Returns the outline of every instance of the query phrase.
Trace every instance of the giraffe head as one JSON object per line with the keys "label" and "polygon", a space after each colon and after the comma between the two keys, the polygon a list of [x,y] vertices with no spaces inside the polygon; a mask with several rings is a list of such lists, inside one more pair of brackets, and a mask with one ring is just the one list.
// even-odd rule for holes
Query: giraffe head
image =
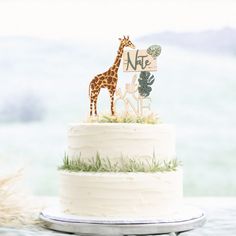
{"label": "giraffe head", "polygon": [[124,38],[119,38],[119,40],[120,40],[122,45],[125,47],[129,47],[133,49],[135,49],[135,48],[134,44],[130,41],[129,36],[125,37],[124,35]]}

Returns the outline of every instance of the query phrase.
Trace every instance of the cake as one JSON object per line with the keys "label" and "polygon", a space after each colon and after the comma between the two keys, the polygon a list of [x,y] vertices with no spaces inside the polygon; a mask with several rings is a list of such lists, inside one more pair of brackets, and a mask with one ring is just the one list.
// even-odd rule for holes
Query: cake
{"label": "cake", "polygon": [[[131,218],[146,218],[151,219],[169,216],[175,212],[180,210],[182,205],[182,168],[174,165],[174,168],[169,170],[137,172],[77,172],[65,170],[60,170],[60,198],[62,207],[65,212],[81,216],[105,217],[110,219]],[[79,157],[84,161],[88,163],[98,154],[106,160],[109,156],[109,161],[113,164],[122,165],[122,161],[130,160],[135,163],[140,163],[148,168],[153,161],[157,163],[171,163],[176,160],[175,145],[175,130],[173,125],[163,124],[146,124],[92,123],[82,123],[80,124],[71,124],[68,129],[68,159],[74,161]]]}
{"label": "cake", "polygon": [[[83,123],[73,123],[69,125],[67,134],[68,138],[67,149],[63,164],[59,169],[60,181],[60,204],[64,213],[81,217],[94,217],[98,219],[159,219],[170,216],[182,210],[182,169],[176,157],[175,143],[176,139],[174,125],[162,123],[158,119],[154,119],[151,113],[146,110],[150,108],[150,94],[154,78],[150,71],[156,70],[156,58],[161,52],[159,45],[153,45],[146,50],[140,50],[123,52],[125,47],[136,48],[128,36],[120,40],[120,45],[113,66],[107,71],[94,77],[89,86],[90,108],[90,119]],[[132,83],[126,85],[126,91],[123,93],[116,88],[118,78],[117,73],[123,53],[124,55],[123,63],[125,72],[141,72],[138,79],[139,85],[135,83],[137,75],[133,76]],[[102,116],[102,120],[97,114],[97,98],[101,88],[107,88],[110,94],[111,102],[111,116]],[[115,90],[119,99],[124,102],[126,111],[118,117],[115,111]],[[127,94],[132,96],[138,105],[137,110],[130,102],[126,96]],[[135,113],[130,115],[131,110]]]}

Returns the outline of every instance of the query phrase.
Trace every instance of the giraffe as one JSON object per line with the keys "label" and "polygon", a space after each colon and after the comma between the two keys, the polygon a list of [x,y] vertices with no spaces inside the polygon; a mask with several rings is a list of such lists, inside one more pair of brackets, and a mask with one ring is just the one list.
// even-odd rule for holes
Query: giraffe
{"label": "giraffe", "polygon": [[111,115],[115,115],[114,106],[114,92],[115,94],[118,78],[118,71],[122,56],[125,47],[129,47],[133,49],[135,49],[135,48],[134,44],[130,41],[129,36],[125,37],[125,35],[123,39],[119,38],[120,42],[119,48],[117,54],[117,55],[113,64],[108,70],[101,74],[96,75],[91,81],[89,85],[90,106],[90,116],[94,115],[93,114],[93,108],[95,116],[97,116],[97,99],[100,92],[101,88],[107,88],[109,92],[110,96],[111,104]]}

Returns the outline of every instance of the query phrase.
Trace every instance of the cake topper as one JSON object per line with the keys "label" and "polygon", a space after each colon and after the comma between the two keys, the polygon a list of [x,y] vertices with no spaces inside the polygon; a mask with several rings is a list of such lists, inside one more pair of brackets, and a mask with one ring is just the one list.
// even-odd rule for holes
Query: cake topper
{"label": "cake topper", "polygon": [[111,114],[113,115],[115,114],[114,107],[114,96],[116,89],[118,78],[118,71],[123,53],[125,47],[135,48],[134,44],[130,41],[129,36],[127,37],[124,36],[124,38],[120,39],[120,45],[114,63],[108,70],[101,74],[96,75],[92,80],[89,85],[90,106],[90,116],[92,116],[94,110],[94,114],[97,115],[97,99],[101,88],[107,88],[109,92],[110,96],[111,104]]}
{"label": "cake topper", "polygon": [[139,81],[138,93],[139,91],[140,96],[144,97],[148,97],[150,94],[152,90],[151,86],[154,82],[155,80],[154,75],[153,75],[148,71],[142,71],[139,76],[138,83]]}
{"label": "cake topper", "polygon": [[132,78],[132,82],[126,85],[123,93],[120,87],[116,92],[116,96],[115,105],[117,105],[120,101],[123,103],[124,111],[120,114],[125,116],[134,114],[138,117],[151,114],[151,101],[150,94],[152,90],[152,86],[155,80],[154,75],[150,71],[157,71],[157,58],[161,52],[161,47],[158,45],[152,45],[146,49],[140,49],[129,51],[124,51],[123,62],[123,72],[140,72],[139,75],[135,74]]}
{"label": "cake topper", "polygon": [[149,54],[146,49],[142,50],[138,50],[128,50],[124,52],[123,61],[123,71],[126,72],[148,71],[156,71],[157,69],[156,57],[153,57],[153,54]]}
{"label": "cake topper", "polygon": [[[109,92],[110,96],[111,108],[111,115],[114,116],[115,114],[115,108],[119,100],[123,103],[124,110],[121,115],[128,115],[132,113],[138,116],[144,116],[144,110],[146,110],[145,115],[149,115],[151,111],[151,101],[150,94],[152,90],[152,86],[155,80],[154,75],[150,71],[157,71],[157,58],[161,52],[161,47],[158,45],[152,45],[145,49],[130,50],[124,51],[124,48],[127,47],[135,49],[134,44],[130,41],[129,36],[125,37],[119,38],[120,44],[115,60],[113,64],[108,70],[101,74],[96,75],[92,80],[89,85],[90,107],[90,116],[97,115],[97,101],[101,88],[107,88]],[[123,55],[123,72],[140,72],[139,76],[138,74],[133,75],[131,83],[127,83],[123,92],[120,88],[116,90],[118,78],[118,71],[120,64]]]}
{"label": "cake topper", "polygon": [[159,45],[152,45],[147,49],[147,53],[153,57],[154,58],[158,57],[161,53],[161,46]]}
{"label": "cake topper", "polygon": [[[144,110],[146,114],[147,113],[151,113],[151,106],[150,108],[151,102],[151,98],[147,96],[144,96],[140,95],[139,91],[141,87],[141,86],[137,84],[137,74],[133,75],[131,83],[127,83],[125,87],[124,92],[123,93],[120,87],[116,92],[115,107],[117,106],[118,102],[122,102],[124,105],[124,110],[121,114],[125,116],[134,114],[135,115],[140,117],[144,115]],[[146,83],[145,86],[147,86]]]}

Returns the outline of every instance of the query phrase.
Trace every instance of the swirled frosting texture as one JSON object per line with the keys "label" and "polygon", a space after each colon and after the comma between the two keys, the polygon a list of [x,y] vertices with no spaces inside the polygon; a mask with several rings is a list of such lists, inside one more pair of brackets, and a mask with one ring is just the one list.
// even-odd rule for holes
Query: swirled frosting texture
{"label": "swirled frosting texture", "polygon": [[95,156],[99,152],[100,157],[107,158],[111,160],[117,160],[121,157],[128,158],[149,158],[154,156],[160,160],[167,160],[176,158],[175,149],[175,130],[173,125],[163,124],[158,124],[154,125],[150,124],[102,123],[76,123],[70,125],[68,131],[68,144],[67,153],[69,158],[75,158],[81,156],[81,158],[88,159]]}
{"label": "swirled frosting texture", "polygon": [[117,219],[121,218],[132,219],[144,218],[153,219],[169,216],[180,209],[182,206],[182,171],[180,168],[176,171],[153,173],[104,173],[72,172],[60,171],[60,198],[62,206],[65,212],[82,216],[91,216],[113,218]]}

